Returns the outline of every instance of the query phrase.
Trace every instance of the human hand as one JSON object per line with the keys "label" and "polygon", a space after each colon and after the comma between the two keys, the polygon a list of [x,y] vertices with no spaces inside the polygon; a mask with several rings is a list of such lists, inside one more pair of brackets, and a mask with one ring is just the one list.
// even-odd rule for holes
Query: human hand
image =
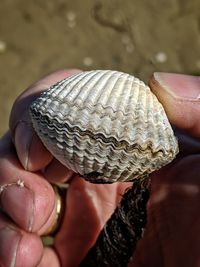
{"label": "human hand", "polygon": [[[67,197],[67,208],[63,224],[56,238],[55,249],[47,248],[43,249],[40,239],[37,234],[43,234],[53,222],[55,213],[54,208],[55,197],[51,187],[44,177],[49,181],[67,181],[72,174],[56,161],[42,145],[32,130],[28,116],[28,106],[41,90],[70,74],[65,72],[60,72],[49,76],[37,83],[20,96],[14,106],[11,117],[11,131],[17,152],[16,154],[8,133],[1,141],[0,146],[1,159],[0,164],[1,174],[0,181],[2,185],[21,179],[25,182],[25,187],[30,189],[33,200],[28,194],[27,190],[23,193],[16,186],[12,186],[1,195],[1,207],[12,220],[8,219],[1,212],[0,217],[0,263],[4,266],[9,266],[16,260],[15,266],[36,266],[40,260],[39,266],[60,266],[59,258],[63,266],[77,266],[80,261],[98,234],[100,228],[112,212],[117,203],[124,189],[125,185],[93,185],[83,181],[76,175],[71,182]],[[181,147],[181,157],[175,162],[152,176],[152,194],[149,204],[149,212],[148,225],[144,237],[139,244],[131,266],[196,266],[198,259],[198,248],[199,244],[197,228],[191,229],[197,216],[197,227],[198,225],[198,189],[198,173],[198,154],[200,150],[199,141],[179,132]],[[163,91],[168,96],[162,99],[163,93],[153,86],[153,90],[163,103],[172,122],[181,128],[191,129],[187,131],[198,137],[198,101],[180,101]],[[38,171],[44,168],[47,165],[44,175]],[[195,80],[189,83],[194,88]],[[181,110],[187,114],[187,121]],[[16,229],[15,233],[7,230]],[[24,168],[20,165],[19,158]],[[32,214],[30,206],[34,210]]]}
{"label": "human hand", "polygon": [[[87,182],[64,167],[56,160],[52,156],[45,148],[33,130],[31,124],[28,111],[30,103],[44,90],[57,81],[78,72],[73,70],[71,71],[60,71],[52,74],[44,78],[30,87],[20,95],[14,104],[11,114],[10,121],[10,130],[0,141],[0,186],[11,185],[6,187],[0,194],[0,266],[30,267],[34,266],[45,267],[50,266],[57,267],[61,266],[70,267],[78,266],[81,260],[85,255],[89,248],[94,242],[104,224],[114,210],[120,199],[125,189],[129,184],[95,185]],[[55,195],[50,182],[69,182],[70,185],[67,192],[66,201],[66,210],[62,225],[55,237],[55,242],[53,247],[48,247],[44,248],[40,238],[54,222],[56,213],[55,208]],[[24,181],[24,187],[20,187],[16,184],[18,180]]]}
{"label": "human hand", "polygon": [[179,266],[186,267],[193,267],[200,266],[200,255],[199,251],[200,243],[200,164],[200,78],[191,76],[160,74],[159,73],[154,75],[150,81],[150,87],[163,105],[172,124],[179,128],[175,130],[179,140],[180,152],[176,160],[152,175],[151,197],[148,206],[148,220],[147,227],[143,237],[138,244],[132,262],[128,265],[131,267],[140,267],[144,266],[153,267],[175,267]]}

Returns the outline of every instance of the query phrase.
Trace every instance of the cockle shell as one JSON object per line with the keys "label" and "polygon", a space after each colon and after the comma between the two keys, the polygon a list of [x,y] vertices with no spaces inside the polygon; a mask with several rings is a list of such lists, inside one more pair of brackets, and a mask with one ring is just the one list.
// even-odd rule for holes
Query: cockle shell
{"label": "cockle shell", "polygon": [[96,70],[83,72],[67,78],[52,86],[33,102],[30,108],[30,112],[34,128],[44,144],[51,153],[62,163],[70,169],[84,177],[91,182],[100,183],[110,183],[118,181],[128,181],[145,176],[172,161],[178,152],[178,147],[177,142],[164,110],[162,106],[157,99],[148,86],[138,79],[128,74],[120,72],[107,70]]}

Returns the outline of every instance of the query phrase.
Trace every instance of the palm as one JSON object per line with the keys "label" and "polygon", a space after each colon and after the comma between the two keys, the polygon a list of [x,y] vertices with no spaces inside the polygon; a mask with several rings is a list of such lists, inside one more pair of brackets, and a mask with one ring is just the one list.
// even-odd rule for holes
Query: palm
{"label": "palm", "polygon": [[58,234],[55,239],[55,247],[58,252],[62,262],[62,266],[77,266],[88,250],[94,242],[98,235],[100,230],[112,213],[119,202],[122,195],[126,187],[130,186],[130,183],[124,184],[120,183],[111,185],[96,185],[85,181],[77,175],[73,179],[68,190],[66,203],[67,203],[64,221]]}

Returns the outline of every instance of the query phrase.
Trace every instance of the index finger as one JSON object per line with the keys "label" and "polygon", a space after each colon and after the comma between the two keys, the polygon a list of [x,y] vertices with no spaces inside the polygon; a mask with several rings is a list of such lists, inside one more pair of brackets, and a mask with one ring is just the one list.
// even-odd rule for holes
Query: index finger
{"label": "index finger", "polygon": [[33,129],[31,121],[29,114],[29,106],[41,93],[52,85],[59,81],[80,71],[75,69],[70,70],[61,70],[53,73],[45,77],[32,85],[21,94],[15,101],[11,112],[9,124],[10,129],[13,141],[15,145],[18,156],[21,163],[26,170],[32,171],[36,171],[41,169],[45,167],[52,160],[52,156],[48,150],[44,146],[38,137]]}

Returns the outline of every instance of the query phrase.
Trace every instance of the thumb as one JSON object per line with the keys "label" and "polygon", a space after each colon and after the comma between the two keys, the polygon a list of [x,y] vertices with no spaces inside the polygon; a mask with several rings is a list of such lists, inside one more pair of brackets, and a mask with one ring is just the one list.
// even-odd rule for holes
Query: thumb
{"label": "thumb", "polygon": [[156,72],[158,73],[154,73],[149,82],[150,87],[152,91],[157,97],[162,104],[171,123],[179,128],[186,130],[190,134],[197,137],[200,137],[200,77],[196,76],[186,75],[180,74],[162,73]]}

